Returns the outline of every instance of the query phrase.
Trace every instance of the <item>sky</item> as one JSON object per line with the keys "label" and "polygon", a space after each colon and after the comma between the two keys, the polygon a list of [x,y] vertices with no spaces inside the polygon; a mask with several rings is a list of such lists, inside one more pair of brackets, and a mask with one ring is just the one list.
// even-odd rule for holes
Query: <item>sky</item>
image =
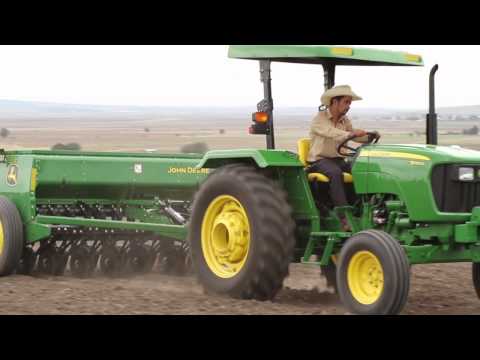
{"label": "sky", "polygon": [[[0,99],[4,99],[79,104],[157,106],[253,107],[263,98],[263,89],[260,81],[258,62],[227,58],[228,46],[217,45],[95,46],[1,45],[0,50]],[[437,106],[453,106],[480,105],[480,72],[477,67],[480,60],[480,45],[361,45],[365,47],[404,51],[422,55],[426,67],[341,67],[337,69],[337,84],[348,84],[365,100],[354,103],[359,108],[428,109],[428,74],[433,64],[439,64],[436,80],[436,94]],[[317,107],[323,90],[323,72],[321,66],[315,65],[272,63],[272,83],[274,103],[276,107]]]}

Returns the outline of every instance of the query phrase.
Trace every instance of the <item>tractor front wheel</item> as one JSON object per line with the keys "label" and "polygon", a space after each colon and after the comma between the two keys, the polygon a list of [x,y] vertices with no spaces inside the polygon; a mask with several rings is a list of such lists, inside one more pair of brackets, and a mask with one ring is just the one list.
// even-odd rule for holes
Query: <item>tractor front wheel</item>
{"label": "tractor front wheel", "polygon": [[271,300],[281,288],[284,280],[288,275],[289,265],[292,260],[295,242],[294,237],[294,226],[285,192],[276,183],[253,168],[245,165],[227,165],[217,170],[207,178],[200,188],[195,197],[189,231],[189,239],[194,267],[200,282],[207,292],[225,294],[235,298],[263,300]]}
{"label": "tractor front wheel", "polygon": [[410,281],[410,272],[408,259],[401,245],[387,233],[381,231],[371,230],[358,233],[346,241],[340,253],[337,275],[337,282],[340,298],[349,311],[357,314],[376,315],[399,314],[407,301]]}

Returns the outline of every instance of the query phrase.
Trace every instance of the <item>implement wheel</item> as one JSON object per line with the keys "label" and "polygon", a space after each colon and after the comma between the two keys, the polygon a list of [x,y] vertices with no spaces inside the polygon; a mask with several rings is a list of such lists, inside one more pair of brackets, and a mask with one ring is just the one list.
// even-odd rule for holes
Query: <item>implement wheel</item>
{"label": "implement wheel", "polygon": [[65,253],[64,250],[57,249],[56,254],[56,266],[54,271],[54,275],[57,276],[63,276],[65,272],[68,262],[68,258],[69,258],[68,254]]}
{"label": "implement wheel", "polygon": [[16,272],[17,274],[26,275],[30,275],[32,274],[35,267],[37,256],[31,247],[26,247],[23,249],[23,253],[16,268]]}
{"label": "implement wheel", "polygon": [[228,165],[217,170],[204,182],[195,196],[189,230],[189,240],[191,248],[193,266],[201,284],[209,292],[225,294],[235,298],[265,300],[271,300],[281,288],[288,273],[289,265],[293,257],[294,245],[294,226],[285,192],[274,182],[251,167],[243,165]]}
{"label": "implement wheel", "polygon": [[321,265],[320,267],[321,271],[321,275],[325,277],[327,283],[327,287],[332,288],[333,288],[334,292],[338,294],[338,288],[337,284],[336,275],[337,270],[336,269],[336,265],[331,261],[328,265],[325,266]]}
{"label": "implement wheel", "polygon": [[152,261],[151,260],[151,254],[145,246],[135,245],[128,250],[126,259],[128,268],[134,273],[144,273],[150,270],[152,266],[151,265]]}
{"label": "implement wheel", "polygon": [[340,297],[343,303],[352,313],[370,315],[399,314],[407,301],[410,281],[410,270],[407,257],[402,247],[393,237],[382,231],[371,230],[357,233],[346,242],[340,253],[337,275],[337,284]]}
{"label": "implement wheel", "polygon": [[56,252],[54,247],[50,247],[42,249],[39,252],[38,264],[37,266],[39,274],[48,275],[55,275],[57,270],[59,266],[58,261],[59,259]]}
{"label": "implement wheel", "polygon": [[179,276],[192,275],[192,268],[191,257],[189,253],[189,250],[182,247],[176,246],[169,254],[167,261],[167,272]]}
{"label": "implement wheel", "polygon": [[472,263],[472,277],[475,291],[479,299],[480,297],[480,263]]}
{"label": "implement wheel", "polygon": [[10,275],[15,270],[20,260],[24,246],[23,224],[19,213],[15,205],[8,199],[6,197],[0,196],[0,276]]}
{"label": "implement wheel", "polygon": [[109,276],[118,276],[121,272],[124,265],[124,261],[122,261],[122,255],[120,250],[114,246],[107,246],[102,249],[101,253],[100,262],[100,269],[103,274]]}
{"label": "implement wheel", "polygon": [[87,246],[77,246],[72,249],[70,257],[70,270],[73,276],[80,278],[85,278],[91,276],[93,269],[92,263],[93,259]]}
{"label": "implement wheel", "polygon": [[100,257],[100,254],[99,254],[94,246],[89,246],[87,247],[89,254],[90,259],[89,263],[90,267],[88,271],[89,271],[90,275],[93,275],[96,269],[97,269],[98,261]]}

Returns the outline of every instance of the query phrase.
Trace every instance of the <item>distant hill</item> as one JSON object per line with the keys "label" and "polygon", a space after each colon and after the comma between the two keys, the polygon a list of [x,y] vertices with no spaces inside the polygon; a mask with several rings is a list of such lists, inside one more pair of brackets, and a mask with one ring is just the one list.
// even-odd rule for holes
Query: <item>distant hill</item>
{"label": "distant hill", "polygon": [[[119,120],[127,119],[159,117],[175,119],[179,117],[196,117],[200,115],[207,119],[212,116],[223,116],[247,118],[256,109],[255,105],[244,107],[197,107],[187,106],[183,107],[161,106],[132,106],[98,105],[69,104],[45,102],[10,100],[0,100],[0,119],[8,119],[12,120],[26,118],[31,119],[60,119],[65,120],[78,118],[87,119],[109,119],[114,118]],[[426,109],[399,109],[377,108],[353,108],[351,112],[352,116],[366,117],[370,118],[377,117],[384,119],[400,117],[404,118],[413,117],[425,118]],[[442,119],[447,118],[455,120],[458,116],[468,118],[474,116],[480,117],[480,105],[472,106],[448,107],[441,107],[436,110]],[[318,110],[318,106],[306,107],[283,107],[279,106],[274,108],[278,119],[295,117],[310,118]]]}
{"label": "distant hill", "polygon": [[437,111],[439,113],[457,114],[460,115],[468,115],[473,114],[480,115],[480,105],[472,105],[470,106],[449,107],[439,107]]}
{"label": "distant hill", "polygon": [[140,112],[151,111],[159,108],[157,107],[127,106],[92,105],[74,104],[53,103],[47,102],[21,101],[17,100],[0,100],[0,112],[18,111],[25,112],[50,112],[54,113],[75,112],[85,112],[89,113],[94,112]]}

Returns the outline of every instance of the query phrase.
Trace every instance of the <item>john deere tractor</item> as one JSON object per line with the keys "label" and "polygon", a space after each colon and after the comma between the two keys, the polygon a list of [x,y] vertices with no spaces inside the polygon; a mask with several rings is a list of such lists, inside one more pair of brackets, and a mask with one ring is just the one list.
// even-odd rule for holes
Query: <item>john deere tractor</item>
{"label": "john deere tractor", "polygon": [[[354,148],[345,142],[337,149],[349,151],[347,160],[352,162],[352,174],[344,174],[345,186],[352,194],[349,206],[333,208],[329,195],[329,178],[322,173],[307,173],[306,155],[309,149],[309,139],[298,139],[298,153],[275,149],[271,76],[271,63],[279,62],[322,65],[326,90],[335,85],[335,69],[340,66],[423,66],[422,56],[406,53],[359,48],[320,46],[231,46],[228,53],[230,58],[258,60],[264,89],[264,98],[257,106],[250,133],[266,135],[266,149],[250,149],[208,152],[196,167],[213,169],[195,195],[188,233],[195,268],[200,281],[207,290],[242,299],[272,300],[288,275],[290,262],[318,264],[330,285],[334,286],[346,308],[356,314],[399,314],[406,304],[409,291],[411,265],[448,262],[471,262],[474,288],[480,296],[480,152],[462,148],[437,145],[437,118],[434,105],[434,75],[439,66],[434,66],[430,74],[430,108],[426,123],[427,144],[414,145],[382,145],[375,132],[370,133],[370,143]],[[353,231],[343,232],[339,216],[346,217]]]}

